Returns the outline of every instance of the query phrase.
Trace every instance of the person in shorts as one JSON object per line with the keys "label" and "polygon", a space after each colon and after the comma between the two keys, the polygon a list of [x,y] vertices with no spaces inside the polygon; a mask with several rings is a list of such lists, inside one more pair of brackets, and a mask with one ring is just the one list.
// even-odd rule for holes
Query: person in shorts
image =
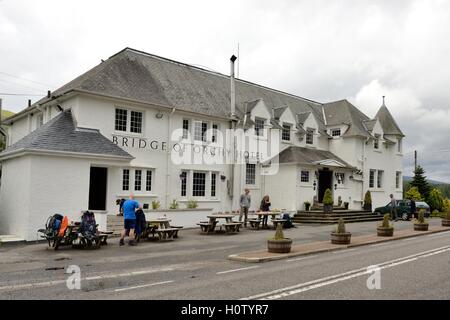
{"label": "person in shorts", "polygon": [[128,200],[126,200],[123,204],[124,228],[121,234],[119,245],[122,246],[125,244],[124,241],[125,236],[129,236],[129,245],[132,246],[136,245],[135,240],[136,217],[135,210],[142,207],[140,205],[134,198],[135,195],[131,194]]}

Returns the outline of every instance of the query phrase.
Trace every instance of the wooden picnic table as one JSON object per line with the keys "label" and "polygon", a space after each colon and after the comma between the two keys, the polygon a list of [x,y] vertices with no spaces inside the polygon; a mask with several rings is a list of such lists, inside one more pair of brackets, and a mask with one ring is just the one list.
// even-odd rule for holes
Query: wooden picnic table
{"label": "wooden picnic table", "polygon": [[156,232],[158,235],[159,240],[173,240],[174,238],[178,238],[178,231],[183,227],[179,227],[171,226],[170,223],[172,220],[165,218],[159,218],[157,219],[151,219],[146,221],[147,223],[147,228],[153,235],[154,236]]}
{"label": "wooden picnic table", "polygon": [[[265,212],[259,211],[261,212],[255,212],[255,216],[256,214],[258,216],[258,220],[263,220],[261,219],[265,216],[271,216],[272,220],[272,221],[276,219],[276,216],[279,216],[281,212],[275,212],[271,211]],[[263,224],[262,223],[262,228],[268,228],[267,221]]]}
{"label": "wooden picnic table", "polygon": [[239,232],[239,227],[243,224],[240,222],[236,222],[232,219],[236,216],[233,214],[213,214],[215,215],[210,215],[206,217],[210,220],[207,222],[200,222],[199,224],[202,230],[203,231],[209,234],[210,233],[214,231],[218,221],[216,220],[221,219],[225,219],[225,224],[223,224],[227,233],[234,233]]}

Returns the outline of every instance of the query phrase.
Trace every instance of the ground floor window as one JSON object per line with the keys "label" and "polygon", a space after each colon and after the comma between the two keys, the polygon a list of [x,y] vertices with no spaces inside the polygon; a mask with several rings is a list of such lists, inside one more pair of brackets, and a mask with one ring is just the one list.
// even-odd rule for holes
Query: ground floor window
{"label": "ground floor window", "polygon": [[216,181],[217,177],[216,173],[212,173],[211,176],[211,197],[215,197],[216,195]]}
{"label": "ground floor window", "polygon": [[130,171],[129,169],[125,169],[123,170],[122,185],[122,190],[124,191],[128,191],[129,189],[129,185]]}
{"label": "ground floor window", "polygon": [[183,171],[180,176],[181,182],[181,196],[184,197],[187,195],[187,172],[185,171]]}
{"label": "ground floor window", "polygon": [[193,196],[196,197],[203,197],[205,196],[206,184],[206,173],[202,172],[194,172],[193,175]]}
{"label": "ground floor window", "polygon": [[377,188],[382,188],[383,184],[383,173],[385,173],[381,170],[378,170],[377,186]]}
{"label": "ground floor window", "polygon": [[146,173],[146,191],[151,191],[152,189],[152,172],[151,170],[147,170]]}
{"label": "ground floor window", "polygon": [[247,163],[246,166],[246,184],[250,185],[254,185],[256,182],[256,165],[254,164]]}
{"label": "ground floor window", "polygon": [[309,182],[309,171],[306,171],[302,170],[301,173],[301,182]]}
{"label": "ground floor window", "polygon": [[398,171],[396,173],[396,179],[395,177],[396,184],[396,188],[399,189],[401,184],[401,179],[402,173]]}
{"label": "ground floor window", "polygon": [[142,175],[142,170],[135,170],[135,177],[134,190],[137,191],[141,191]]}
{"label": "ground floor window", "polygon": [[369,181],[369,186],[370,188],[374,188],[375,184],[375,174],[376,170],[370,170]]}

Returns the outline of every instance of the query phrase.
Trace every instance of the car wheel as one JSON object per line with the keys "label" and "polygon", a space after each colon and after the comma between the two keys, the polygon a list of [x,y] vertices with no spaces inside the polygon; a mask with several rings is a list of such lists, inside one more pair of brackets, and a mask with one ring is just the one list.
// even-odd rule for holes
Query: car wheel
{"label": "car wheel", "polygon": [[402,214],[402,220],[404,221],[408,221],[408,212],[407,214],[406,212]]}

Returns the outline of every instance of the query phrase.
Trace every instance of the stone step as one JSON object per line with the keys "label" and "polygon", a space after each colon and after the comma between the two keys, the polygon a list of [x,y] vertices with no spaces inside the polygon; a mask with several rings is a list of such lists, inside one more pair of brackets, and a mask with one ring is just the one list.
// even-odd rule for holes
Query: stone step
{"label": "stone step", "polygon": [[381,216],[375,215],[366,214],[364,215],[360,215],[340,216],[294,216],[293,219],[302,220],[309,220],[313,219],[322,220],[337,220],[341,218],[346,219],[368,218],[382,218]]}
{"label": "stone step", "polygon": [[14,235],[0,235],[0,244],[8,244],[21,243],[26,241],[24,239]]}
{"label": "stone step", "polygon": [[[371,211],[361,210],[356,210],[342,209],[340,210],[334,210],[331,214],[336,214],[353,213],[371,213]],[[298,210],[297,213],[298,214],[312,214],[317,213],[324,214],[324,211],[322,210],[312,210],[306,211],[302,210]]]}
{"label": "stone step", "polygon": [[352,217],[371,216],[380,216],[375,214],[370,213],[366,213],[362,212],[363,213],[358,213],[338,214],[318,214],[320,213],[312,214],[295,214],[294,217],[299,218],[311,218],[315,217],[332,218],[338,218],[343,217],[341,218]]}

